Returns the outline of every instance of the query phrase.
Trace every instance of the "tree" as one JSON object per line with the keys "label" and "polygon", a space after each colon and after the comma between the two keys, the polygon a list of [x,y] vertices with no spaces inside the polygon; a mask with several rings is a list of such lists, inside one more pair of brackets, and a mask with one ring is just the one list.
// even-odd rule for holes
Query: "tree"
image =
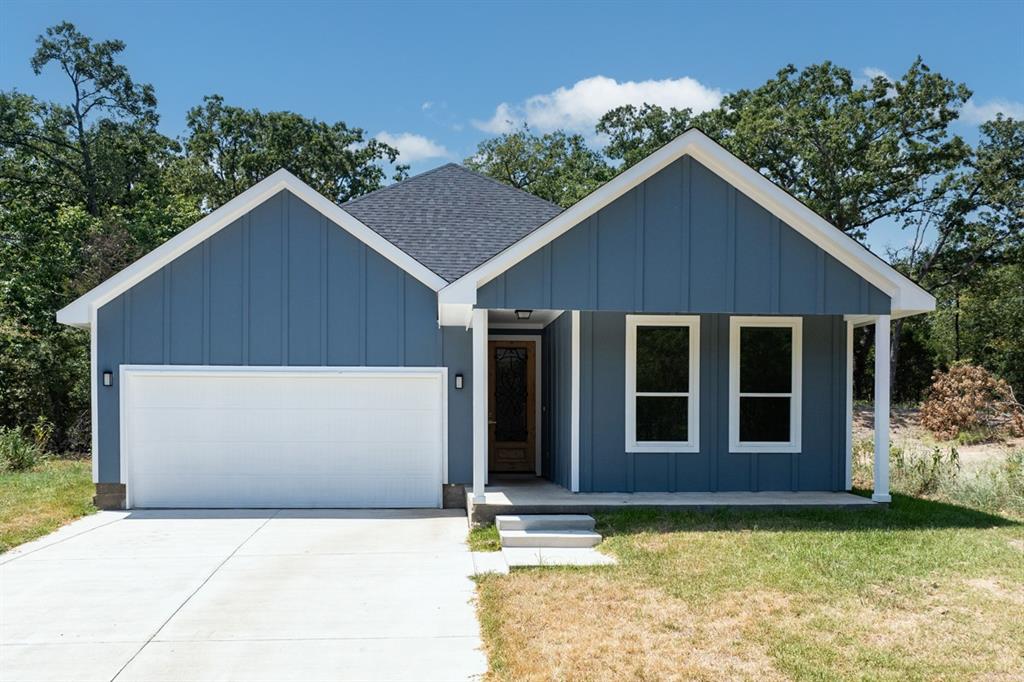
{"label": "tree", "polygon": [[483,141],[478,145],[476,153],[464,161],[466,166],[499,181],[528,192],[564,207],[572,205],[615,174],[597,152],[590,149],[581,135],[573,135],[560,131],[536,136],[525,125],[522,129]]}
{"label": "tree", "polygon": [[[60,102],[44,102],[18,91],[0,92],[0,370],[0,425],[24,425],[42,416],[55,425],[53,447],[79,449],[88,444],[88,340],[85,334],[56,324],[54,312],[83,291],[189,223],[196,210],[170,194],[162,184],[162,172],[177,150],[176,143],[157,132],[156,100],[152,86],[137,84],[117,58],[126,47],[119,41],[94,42],[67,22],[51,27],[40,37],[30,64],[37,75],[54,66],[66,77],[68,98]],[[123,235],[117,250],[98,248],[116,235]]]}
{"label": "tree", "polygon": [[[286,168],[319,192],[339,203],[382,187],[386,178],[381,162],[395,163],[398,155],[397,149],[375,139],[367,139],[362,129],[350,127],[343,122],[328,124],[290,112],[268,112],[225,105],[222,96],[214,95],[204,98],[204,104],[190,110],[187,116],[188,133],[184,141],[185,157],[181,171],[190,192],[200,197],[205,208],[215,208],[279,169]],[[403,177],[407,166],[397,166],[395,180]]]}
{"label": "tree", "polygon": [[596,126],[596,131],[609,137],[603,152],[609,159],[622,160],[624,167],[632,166],[695,125],[691,108],[678,109],[672,108],[666,110],[659,106],[645,103],[641,106],[626,105],[615,108],[602,116]]}
{"label": "tree", "polygon": [[13,184],[29,184],[56,190],[64,200],[80,196],[89,214],[99,217],[105,205],[124,203],[139,175],[152,171],[153,152],[166,152],[173,143],[157,133],[156,99],[151,85],[135,83],[124,66],[115,60],[125,48],[124,43],[116,40],[96,42],[80,33],[72,23],[64,22],[49,29],[37,39],[38,47],[30,62],[37,75],[54,63],[67,77],[72,92],[68,103],[42,103],[29,96],[14,92],[4,92],[0,98],[0,143],[11,155],[34,158],[36,164],[4,163],[3,177]]}

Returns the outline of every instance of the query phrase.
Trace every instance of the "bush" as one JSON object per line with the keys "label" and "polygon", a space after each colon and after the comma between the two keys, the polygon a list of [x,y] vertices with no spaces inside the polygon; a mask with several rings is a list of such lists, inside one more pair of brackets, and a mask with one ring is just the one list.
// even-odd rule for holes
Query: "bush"
{"label": "bush", "polygon": [[949,439],[957,438],[961,433],[985,433],[1018,435],[1024,433],[1024,408],[1016,399],[1008,383],[980,367],[964,364],[952,366],[947,372],[937,373],[921,410],[921,423],[938,437]]}
{"label": "bush", "polygon": [[43,451],[35,441],[27,437],[20,431],[14,428],[0,427],[0,469],[12,471],[20,471],[32,468],[43,455]]}

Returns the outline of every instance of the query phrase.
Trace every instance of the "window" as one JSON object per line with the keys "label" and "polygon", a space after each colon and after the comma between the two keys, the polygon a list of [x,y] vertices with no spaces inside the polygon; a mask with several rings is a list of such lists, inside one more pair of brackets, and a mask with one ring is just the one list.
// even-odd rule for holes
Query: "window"
{"label": "window", "polygon": [[733,317],[730,321],[730,403],[729,410],[730,452],[801,452],[801,397],[802,319],[792,317]]}
{"label": "window", "polygon": [[626,315],[626,452],[699,452],[699,316]]}

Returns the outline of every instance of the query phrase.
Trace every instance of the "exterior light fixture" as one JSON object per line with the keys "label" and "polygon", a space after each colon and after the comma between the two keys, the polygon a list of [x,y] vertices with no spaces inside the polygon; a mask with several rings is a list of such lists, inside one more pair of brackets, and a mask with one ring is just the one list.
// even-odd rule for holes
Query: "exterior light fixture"
{"label": "exterior light fixture", "polygon": [[464,382],[464,378],[462,374],[455,374],[455,389],[459,390],[463,389]]}
{"label": "exterior light fixture", "polygon": [[515,309],[515,315],[518,320],[529,320],[533,311],[526,309]]}
{"label": "exterior light fixture", "polygon": [[103,386],[108,387],[112,386],[113,382],[113,376],[111,371],[104,371],[102,376]]}

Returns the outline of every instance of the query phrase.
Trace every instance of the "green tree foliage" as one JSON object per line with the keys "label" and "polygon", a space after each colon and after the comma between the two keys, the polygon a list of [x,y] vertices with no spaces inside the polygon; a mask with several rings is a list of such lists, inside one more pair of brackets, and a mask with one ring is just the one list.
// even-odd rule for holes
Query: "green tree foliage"
{"label": "green tree foliage", "polygon": [[690,128],[696,126],[691,108],[680,109],[672,108],[667,110],[657,105],[645,104],[638,107],[633,105],[626,105],[615,108],[604,115],[596,125],[596,131],[607,137],[608,141],[604,149],[604,154],[610,159],[621,161],[624,169],[637,163]]}
{"label": "green tree foliage", "polygon": [[30,65],[37,74],[52,70],[65,78],[67,98],[49,103],[19,91],[0,91],[0,426],[26,427],[41,416],[54,425],[51,448],[88,450],[89,439],[88,335],[55,323],[54,312],[282,165],[323,193],[339,202],[381,186],[386,178],[382,164],[395,162],[397,151],[342,123],[327,124],[285,112],[266,113],[229,107],[216,95],[189,113],[187,134],[180,143],[159,133],[154,87],[136,82],[119,59],[126,46],[120,40],[94,41],[66,22],[50,28],[39,39]]}
{"label": "green tree foliage", "polygon": [[467,167],[500,181],[565,207],[572,205],[615,174],[598,153],[590,149],[582,136],[559,131],[537,136],[525,126],[519,130],[480,142],[475,154],[464,161]]}
{"label": "green tree foliage", "polygon": [[[221,96],[215,95],[204,98],[204,104],[190,110],[187,116],[188,133],[185,142],[185,170],[190,180],[188,188],[191,193],[201,197],[205,206],[217,207],[280,168],[286,168],[322,194],[340,203],[383,186],[386,178],[381,162],[395,163],[398,153],[396,149],[378,140],[366,137],[362,129],[349,127],[343,121],[330,124],[289,112],[264,112],[225,105]],[[395,180],[404,177],[407,166],[398,166]]]}

